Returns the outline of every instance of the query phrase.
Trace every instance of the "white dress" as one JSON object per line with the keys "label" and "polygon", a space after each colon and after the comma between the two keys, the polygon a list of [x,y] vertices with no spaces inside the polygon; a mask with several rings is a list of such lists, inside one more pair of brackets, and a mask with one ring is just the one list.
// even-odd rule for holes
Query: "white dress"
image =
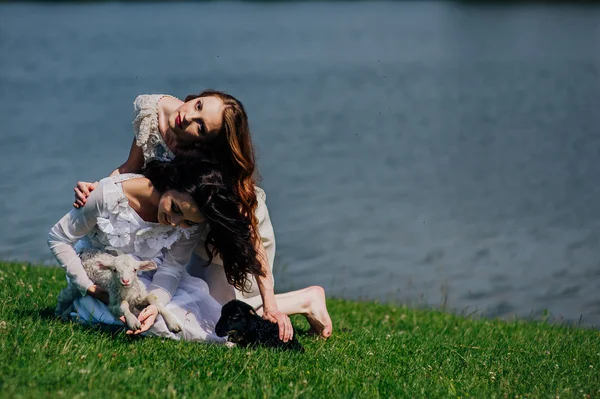
{"label": "white dress", "polygon": [[[248,275],[250,283],[249,292],[242,292],[236,289],[227,282],[220,257],[215,257],[210,265],[205,266],[208,258],[204,246],[204,239],[208,231],[204,228],[204,234],[194,251],[194,255],[186,268],[189,274],[203,279],[207,282],[212,296],[221,304],[235,298],[245,301],[255,307],[261,306],[262,302],[256,281],[254,276]],[[158,128],[158,100],[168,95],[139,95],[134,102],[134,116],[133,127],[136,144],[142,149],[145,163],[153,159],[168,160],[174,159],[174,155],[165,142]],[[261,188],[255,187],[258,204],[255,214],[258,220],[258,228],[262,243],[265,249],[269,266],[272,272],[276,247],[274,232],[266,204],[266,194]]]}
{"label": "white dress", "polygon": [[102,179],[81,209],[72,209],[49,232],[48,244],[59,263],[66,271],[69,284],[74,284],[84,296],[75,300],[75,311],[72,315],[82,322],[124,325],[121,321],[115,318],[104,303],[86,294],[88,289],[93,283],[88,277],[77,254],[79,250],[90,247],[102,249],[109,246],[135,256],[141,260],[153,260],[159,266],[155,272],[140,274],[140,279],[178,319],[185,329],[182,333],[174,334],[168,330],[161,316],[146,334],[176,339],[224,343],[224,339],[216,336],[213,329],[220,316],[221,305],[209,294],[208,285],[202,280],[188,274],[184,269],[202,233],[202,226],[184,229],[144,221],[131,207],[122,189],[122,181],[144,176],[131,173]]}

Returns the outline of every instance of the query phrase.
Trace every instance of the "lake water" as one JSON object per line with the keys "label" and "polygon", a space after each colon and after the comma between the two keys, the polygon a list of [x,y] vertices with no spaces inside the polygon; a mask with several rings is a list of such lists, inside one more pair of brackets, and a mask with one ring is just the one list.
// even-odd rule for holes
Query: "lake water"
{"label": "lake water", "polygon": [[428,2],[246,3],[197,3],[0,5],[0,215],[0,258],[52,263],[45,241],[48,230],[70,207],[74,182],[102,178],[126,159],[132,138],[132,101],[140,93],[168,93],[181,97],[209,87],[229,91],[243,101],[248,111],[278,246],[275,274],[279,290],[321,283],[330,295],[416,304],[503,317],[537,317],[547,308],[555,319],[600,326],[600,7],[572,7],[564,5],[488,6]]}

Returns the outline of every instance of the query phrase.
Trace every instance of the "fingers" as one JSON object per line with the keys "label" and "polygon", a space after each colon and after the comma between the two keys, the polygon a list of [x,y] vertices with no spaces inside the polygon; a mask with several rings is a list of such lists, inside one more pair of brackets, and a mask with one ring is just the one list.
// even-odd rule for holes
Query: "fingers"
{"label": "fingers", "polygon": [[148,306],[142,310],[138,316],[138,320],[140,321],[142,325],[140,329],[132,333],[135,335],[139,335],[149,330],[154,324],[156,320],[158,314],[158,310],[153,306]]}
{"label": "fingers", "polygon": [[282,319],[278,322],[279,332],[279,338],[280,340],[284,340],[285,334],[285,325]]}
{"label": "fingers", "polygon": [[263,316],[264,319],[277,324],[279,332],[279,339],[285,342],[287,342],[293,338],[293,327],[290,318],[286,315],[282,313],[264,313]]}
{"label": "fingers", "polygon": [[73,204],[74,207],[77,208],[84,206],[90,194],[97,186],[99,182],[90,183],[81,181],[77,183],[76,187],[74,188],[75,196],[75,201]]}
{"label": "fingers", "polygon": [[290,319],[287,317],[286,316],[285,325],[285,329],[284,342],[287,342],[291,340],[293,336],[293,327],[292,327]]}
{"label": "fingers", "polygon": [[87,195],[84,194],[78,187],[74,188],[75,196],[75,200],[74,207],[76,203],[79,206],[84,206],[87,200]]}
{"label": "fingers", "polygon": [[288,335],[286,341],[290,341],[293,337],[294,333],[293,327],[289,318],[287,318],[287,329]]}
{"label": "fingers", "polygon": [[152,313],[147,310],[149,308],[144,308],[140,313],[138,316],[138,320],[143,323],[146,319],[152,315]]}
{"label": "fingers", "polygon": [[283,315],[278,321],[279,333],[279,339],[285,342],[287,342],[292,339],[293,335],[293,328],[291,322],[291,321],[288,316]]}
{"label": "fingers", "polygon": [[149,305],[142,310],[138,316],[138,321],[143,322],[147,319],[152,316],[153,316],[155,320],[158,314],[158,309],[153,305]]}
{"label": "fingers", "polygon": [[140,321],[142,325],[140,329],[134,332],[134,335],[138,335],[143,333],[147,331],[151,328],[154,323],[156,318],[154,314],[149,314],[142,322],[141,318]]}
{"label": "fingers", "polygon": [[80,182],[82,181],[78,182],[76,188],[80,190],[86,197],[90,195],[90,190],[89,192],[88,185],[89,187],[91,183],[85,182]]}

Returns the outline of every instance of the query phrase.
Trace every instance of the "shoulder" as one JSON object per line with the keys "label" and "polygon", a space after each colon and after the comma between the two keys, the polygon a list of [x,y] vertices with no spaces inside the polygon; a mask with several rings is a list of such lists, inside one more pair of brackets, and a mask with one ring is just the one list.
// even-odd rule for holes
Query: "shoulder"
{"label": "shoulder", "polygon": [[124,206],[127,205],[127,199],[122,190],[117,183],[121,181],[122,174],[111,177],[107,177],[100,180],[97,187],[92,192],[89,199],[94,201],[99,209],[107,211],[111,213],[116,213],[124,211]]}
{"label": "shoulder", "polygon": [[266,202],[266,195],[265,191],[261,188],[257,186],[255,186],[255,191],[257,199],[260,205],[261,202]]}
{"label": "shoulder", "polygon": [[158,141],[158,101],[164,96],[152,94],[152,95],[145,94],[137,96],[134,102],[133,126],[133,130],[137,145],[143,150],[145,159],[153,146],[153,143],[150,142],[153,135],[155,137],[154,141]]}
{"label": "shoulder", "polygon": [[100,192],[100,193],[104,191],[108,188],[112,188],[113,185],[114,187],[114,181],[113,177],[105,177],[99,181],[97,186],[94,190],[93,192]]}
{"label": "shoulder", "polygon": [[258,221],[259,225],[259,232],[263,240],[274,240],[274,234],[270,219],[269,213],[266,202],[266,194],[262,188],[255,187],[256,196],[257,200],[257,206],[255,212],[255,217]]}
{"label": "shoulder", "polygon": [[92,191],[90,195],[90,200],[94,195],[98,201],[103,201],[107,195],[112,196],[111,193],[117,193],[118,190],[113,177],[108,177],[101,179],[98,183],[97,187]]}
{"label": "shoulder", "polygon": [[175,100],[179,101],[176,97],[166,94],[143,94],[137,96],[133,102],[135,115],[136,114],[143,111],[150,112],[157,112],[158,104],[160,100],[166,97]]}
{"label": "shoulder", "polygon": [[158,103],[161,98],[166,95],[160,94],[141,94],[143,95],[138,95],[135,99],[133,103],[135,112],[138,112],[145,109],[152,109],[156,108]]}

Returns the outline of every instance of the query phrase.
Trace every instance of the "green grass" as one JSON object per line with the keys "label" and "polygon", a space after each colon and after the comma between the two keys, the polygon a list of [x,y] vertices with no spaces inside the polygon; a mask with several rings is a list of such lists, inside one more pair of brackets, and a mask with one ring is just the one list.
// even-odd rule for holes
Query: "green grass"
{"label": "green grass", "polygon": [[470,397],[492,398],[497,397],[600,397],[600,331],[553,325],[540,322],[477,320],[435,311],[418,310],[399,306],[331,300],[327,303],[336,329],[332,338],[325,342],[301,333],[309,328],[302,317],[292,318],[307,352],[303,354],[280,352],[263,348],[250,350],[220,346],[149,338],[135,339],[116,332],[55,320],[52,316],[56,295],[66,285],[62,269],[0,263],[0,397],[79,397],[84,398],[127,397],[228,398],[243,397],[256,398],[305,397],[309,398]]}

